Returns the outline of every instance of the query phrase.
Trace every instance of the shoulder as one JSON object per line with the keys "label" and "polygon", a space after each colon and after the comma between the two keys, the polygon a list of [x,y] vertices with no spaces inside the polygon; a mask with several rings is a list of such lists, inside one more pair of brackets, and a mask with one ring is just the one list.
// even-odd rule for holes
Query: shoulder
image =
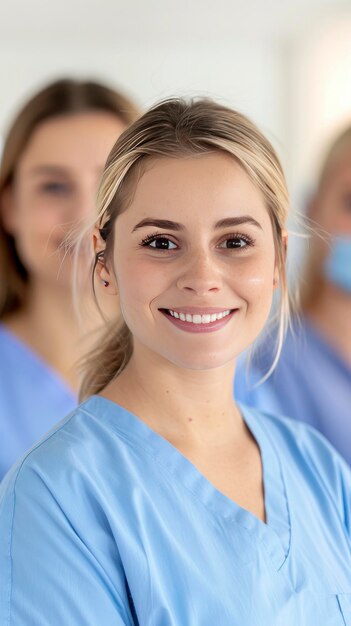
{"label": "shoulder", "polygon": [[[286,365],[296,368],[297,371],[301,372],[301,363],[306,358],[313,359],[317,353],[319,353],[324,345],[321,338],[317,334],[309,322],[303,317],[297,317],[292,320],[291,324],[286,333],[278,362],[273,374]],[[256,382],[269,371],[274,361],[276,354],[276,338],[271,335],[267,335],[259,345],[252,357],[252,368],[257,372],[257,378],[253,377],[252,382]],[[244,363],[241,363],[242,370]]]}
{"label": "shoulder", "polygon": [[[93,407],[82,405],[75,410],[32,449],[6,476],[0,486],[0,563],[3,584],[0,588],[0,622],[4,624],[10,612],[13,620],[20,610],[26,616],[25,623],[37,624],[39,613],[32,610],[34,606],[39,607],[45,623],[51,623],[49,615],[55,614],[60,623],[99,623],[98,614],[103,614],[107,623],[122,623],[118,618],[119,612],[123,615],[123,624],[130,621],[127,614],[128,601],[125,596],[123,571],[108,514],[116,514],[110,499],[111,491],[107,493],[106,485],[110,477],[118,472],[114,464],[116,447],[108,446],[111,432],[97,403]],[[71,599],[62,605],[62,597]],[[108,430],[108,434],[102,432],[104,428]]]}
{"label": "shoulder", "polygon": [[[328,377],[332,374],[330,360],[320,341],[316,339],[315,333],[306,321],[293,320],[292,326],[288,331],[277,363],[274,369],[266,379],[265,377],[269,372],[273,364],[275,356],[274,349],[274,341],[266,338],[252,357],[249,367],[243,360],[239,361],[235,379],[235,394],[238,400],[251,405],[262,408],[276,414],[282,413],[289,415],[293,418],[317,425],[321,423],[319,415],[326,415],[326,402],[325,394],[328,387]],[[326,384],[319,394],[315,392],[319,387],[321,375],[327,380]]]}
{"label": "shoulder", "polygon": [[3,366],[4,370],[8,368],[8,359],[13,360],[15,355],[20,351],[22,351],[22,343],[9,331],[7,329],[4,324],[0,321],[0,339],[1,355],[2,357],[0,362]]}
{"label": "shoulder", "polygon": [[300,421],[284,416],[246,406],[244,409],[254,415],[254,418],[263,424],[268,435],[273,441],[273,443],[283,445],[285,449],[298,458],[303,457],[308,459],[318,467],[322,469],[325,464],[335,463],[337,465],[341,464],[346,468],[346,472],[351,472],[347,465],[338,453],[322,434],[313,427],[306,423],[307,419],[302,414]]}
{"label": "shoulder", "polygon": [[[113,436],[109,425],[104,418],[98,399],[94,401],[88,401],[82,404],[72,411],[68,416],[58,423],[25,454],[10,471],[2,483],[0,489],[0,495],[12,490],[22,490],[31,487],[32,482],[40,475],[41,481],[58,489],[69,485],[72,476],[79,475],[82,480],[92,476],[103,468],[107,461],[108,452],[112,453],[109,443]],[[114,437],[118,444],[118,436]]]}
{"label": "shoulder", "polygon": [[[130,459],[125,451],[125,443],[111,427],[100,408],[99,401],[89,402],[80,406],[56,426],[27,453],[21,459],[7,474],[0,485],[0,536],[8,536],[11,543],[14,533],[23,533],[31,525],[36,528],[52,527],[69,534],[71,528],[87,529],[91,520],[108,504],[109,494],[114,486],[122,494],[126,482]],[[109,483],[114,481],[112,488]]]}
{"label": "shoulder", "polygon": [[335,502],[339,510],[344,512],[346,525],[350,528],[351,500],[351,469],[341,456],[320,432],[306,423],[283,416],[260,411],[251,407],[244,407],[245,411],[249,412],[263,427],[280,459],[281,463],[287,467],[296,474],[300,474],[302,478],[311,482],[317,481]]}

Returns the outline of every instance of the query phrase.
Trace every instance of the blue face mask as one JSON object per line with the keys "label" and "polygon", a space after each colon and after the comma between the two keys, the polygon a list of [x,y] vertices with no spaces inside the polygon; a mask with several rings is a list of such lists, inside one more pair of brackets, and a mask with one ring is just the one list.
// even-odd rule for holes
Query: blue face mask
{"label": "blue face mask", "polygon": [[345,291],[351,293],[351,237],[341,236],[334,236],[331,241],[331,248],[325,264],[325,275],[328,280]]}

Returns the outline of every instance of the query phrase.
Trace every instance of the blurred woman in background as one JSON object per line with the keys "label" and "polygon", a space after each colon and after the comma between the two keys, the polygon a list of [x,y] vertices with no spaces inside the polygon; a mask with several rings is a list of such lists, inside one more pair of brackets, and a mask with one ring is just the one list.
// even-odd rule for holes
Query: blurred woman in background
{"label": "blurred woman in background", "polygon": [[309,423],[321,431],[351,465],[351,127],[348,127],[333,143],[325,159],[316,192],[309,207],[308,215],[327,236],[323,237],[316,233],[311,239],[305,274],[301,281],[301,311],[287,337],[277,366],[272,375],[263,383],[255,388],[251,387],[270,369],[273,357],[268,341],[264,346],[260,360],[254,359],[252,371],[247,377],[243,365],[236,376],[236,390],[239,400],[270,412],[284,414]]}
{"label": "blurred woman in background", "polygon": [[137,116],[136,108],[126,97],[102,84],[60,79],[40,91],[26,104],[14,121],[5,139],[0,170],[0,473],[0,479],[15,460],[55,423],[75,406],[78,382],[74,364],[80,356],[82,331],[73,315],[71,284],[72,259],[64,255],[62,245],[67,231],[75,221],[90,216],[93,212],[98,181],[108,154],[117,137]]}

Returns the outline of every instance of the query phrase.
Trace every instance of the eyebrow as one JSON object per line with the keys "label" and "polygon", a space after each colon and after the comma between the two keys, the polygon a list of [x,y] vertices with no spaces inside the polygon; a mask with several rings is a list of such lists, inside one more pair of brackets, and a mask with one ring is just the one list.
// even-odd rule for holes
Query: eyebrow
{"label": "eyebrow", "polygon": [[[60,165],[39,165],[29,170],[29,172],[35,176],[54,176],[69,177],[72,175],[72,171],[70,169]],[[100,167],[95,168],[95,173],[98,178],[100,178],[103,172],[104,166],[102,163]]]}
{"label": "eyebrow", "polygon": [[67,176],[67,171],[64,167],[52,165],[40,165],[31,169],[31,173],[35,175],[63,175]]}
{"label": "eyebrow", "polygon": [[[145,218],[133,227],[132,233],[139,229],[148,226],[177,231],[185,231],[185,226],[175,221],[153,218]],[[225,218],[217,222],[214,226],[215,229],[234,227],[243,224],[250,224],[262,230],[262,227],[259,222],[249,215],[244,215],[242,216]]]}

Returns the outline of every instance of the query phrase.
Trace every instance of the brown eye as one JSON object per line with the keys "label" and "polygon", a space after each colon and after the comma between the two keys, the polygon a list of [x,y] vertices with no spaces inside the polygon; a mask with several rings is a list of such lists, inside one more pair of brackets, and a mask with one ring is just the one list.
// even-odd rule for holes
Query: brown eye
{"label": "brown eye", "polygon": [[230,236],[220,243],[218,247],[228,249],[241,249],[250,246],[254,244],[253,240],[245,236],[239,235]]}
{"label": "brown eye", "polygon": [[158,238],[149,244],[149,246],[158,249],[175,249],[176,247],[174,243],[169,240],[165,238]]}
{"label": "brown eye", "polygon": [[172,250],[177,249],[176,244],[166,237],[160,236],[152,236],[145,239],[141,242],[141,246],[161,250]]}
{"label": "brown eye", "polygon": [[229,239],[224,242],[225,243],[227,248],[240,248],[245,246],[247,244],[241,239]]}

